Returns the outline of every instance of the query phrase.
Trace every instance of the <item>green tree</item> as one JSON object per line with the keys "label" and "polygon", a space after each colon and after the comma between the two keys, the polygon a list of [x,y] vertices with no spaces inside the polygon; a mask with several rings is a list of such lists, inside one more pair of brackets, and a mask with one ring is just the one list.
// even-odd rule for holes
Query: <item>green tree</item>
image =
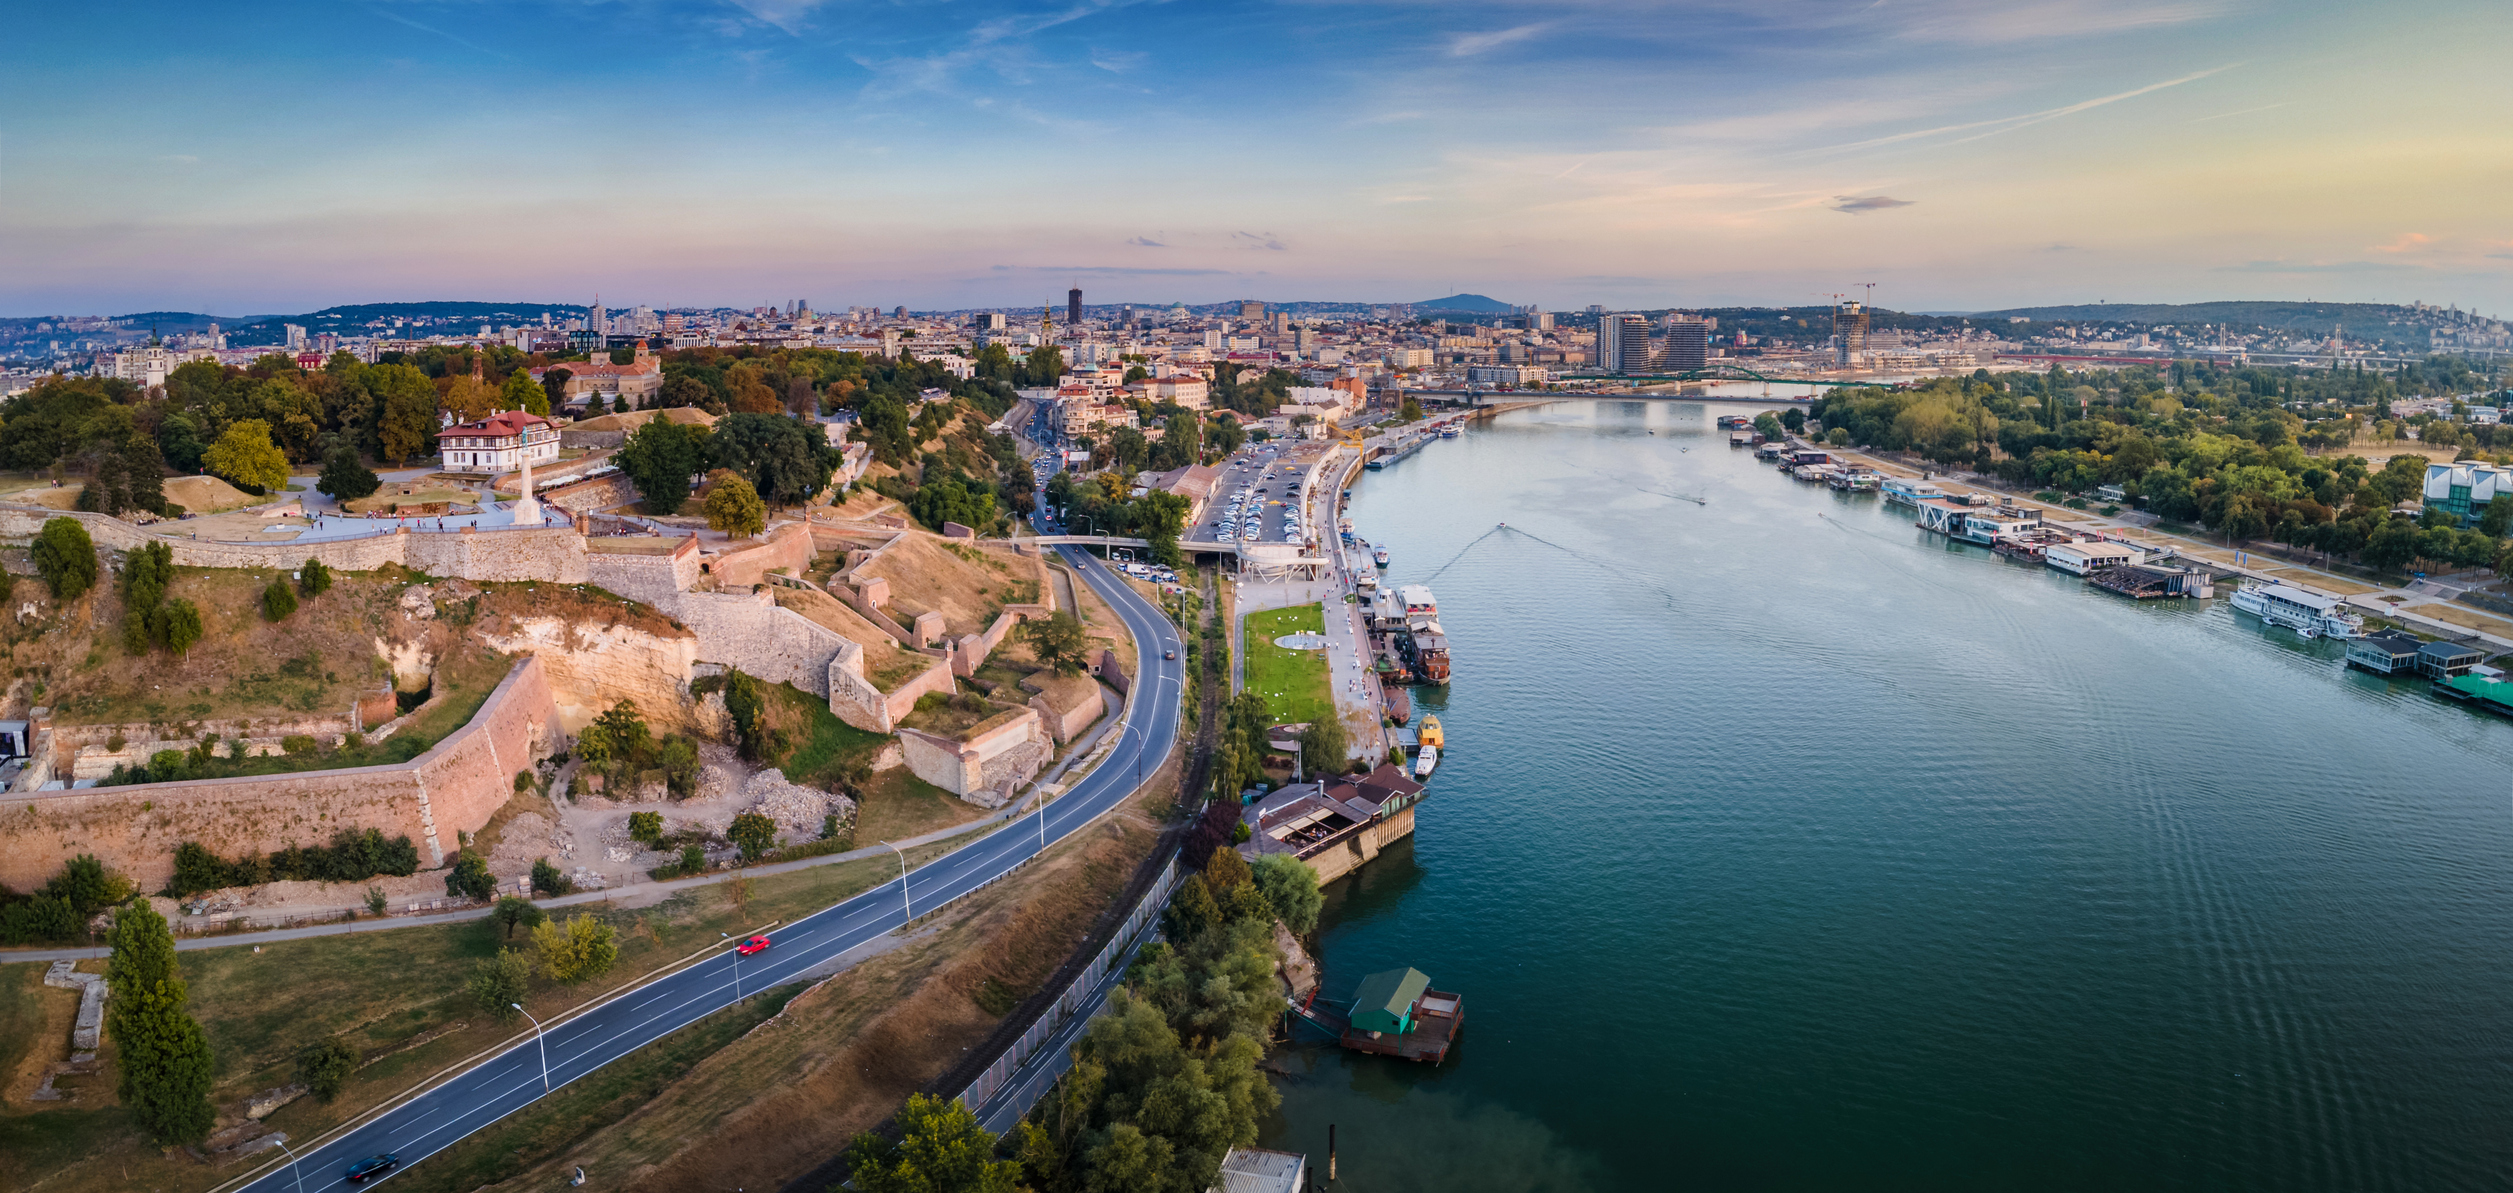
{"label": "green tree", "polygon": [[660,843],[663,833],[662,818],[659,812],[632,812],[629,821],[629,836],[633,840],[651,847]]}
{"label": "green tree", "polygon": [[374,493],[382,484],[375,473],[366,467],[355,449],[345,445],[333,449],[328,455],[316,486],[318,491],[343,502],[361,499]]}
{"label": "green tree", "polygon": [[734,470],[750,482],[755,495],[784,507],[802,503],[825,488],[837,460],[819,426],[775,413],[737,412],[720,419],[707,439],[717,466]]}
{"label": "green tree", "polygon": [[574,376],[573,371],[563,367],[558,367],[545,370],[541,379],[545,400],[545,408],[541,413],[564,408],[567,384]]}
{"label": "green tree", "polygon": [[1346,767],[1349,744],[1344,725],[1331,714],[1312,722],[1300,732],[1299,743],[1305,775],[1315,777],[1341,772]]}
{"label": "green tree", "polygon": [[84,525],[76,519],[64,516],[48,519],[40,529],[31,550],[34,565],[56,599],[66,601],[81,595],[93,586],[98,576],[99,566],[93,542]]}
{"label": "green tree", "polygon": [[766,855],[774,848],[777,831],[776,822],[761,813],[745,812],[734,817],[726,835],[739,847],[746,861],[754,861]]}
{"label": "green tree", "polygon": [[547,918],[543,910],[526,898],[511,895],[500,898],[492,909],[491,920],[502,928],[504,939],[511,939],[518,927],[528,929],[538,925]]}
{"label": "green tree", "polygon": [[135,433],[124,441],[120,457],[128,489],[127,502],[129,506],[161,515],[168,513],[163,487],[164,461],[156,440]]}
{"label": "green tree", "polygon": [[704,509],[709,527],[735,537],[748,537],[760,533],[765,524],[765,506],[758,493],[748,481],[736,475],[720,476],[706,498]]}
{"label": "green tree", "polygon": [[208,472],[250,490],[267,491],[284,491],[289,474],[288,458],[272,441],[270,424],[262,419],[241,419],[229,425],[203,455],[203,465]]}
{"label": "green tree", "polygon": [[708,867],[704,849],[696,844],[684,845],[679,864],[679,870],[686,875],[702,874]]}
{"label": "green tree", "polygon": [[709,432],[702,424],[682,425],[657,414],[630,434],[614,459],[637,488],[648,512],[660,516],[676,515],[688,498],[690,480],[704,471],[710,455]]}
{"label": "green tree", "polygon": [[2366,562],[2378,568],[2395,569],[2402,567],[2415,557],[2419,541],[2416,525],[2406,518],[2386,518],[2368,537],[2360,553]]}
{"label": "green tree", "polygon": [[172,935],[163,917],[143,901],[119,909],[111,934],[107,980],[111,992],[106,1027],[118,1053],[118,1097],[145,1131],[164,1144],[191,1143],[206,1137],[216,1116],[208,1099],[214,1069],[205,1034],[187,1010],[188,990],[177,965]]}
{"label": "green tree", "polygon": [[1402,399],[1399,412],[1399,421],[1408,423],[1421,420],[1424,416],[1424,412],[1417,398],[1409,394]]}
{"label": "green tree", "polygon": [[771,752],[771,730],[766,721],[767,706],[758,679],[734,668],[727,676],[724,691],[725,706],[734,726],[740,757],[753,761],[764,761]]}
{"label": "green tree", "polygon": [[272,622],[282,621],[295,611],[298,602],[294,588],[284,579],[274,578],[263,590],[261,597],[262,613],[266,620]]}
{"label": "green tree", "polygon": [[1315,871],[1294,857],[1283,854],[1265,854],[1252,867],[1255,886],[1265,897],[1275,914],[1294,934],[1305,936],[1314,929],[1322,906],[1322,895]]}
{"label": "green tree", "polygon": [[446,879],[448,896],[471,899],[486,899],[495,892],[497,884],[486,863],[479,855],[466,850],[459,854]]}
{"label": "green tree", "polygon": [[327,1104],[334,1101],[358,1067],[360,1056],[357,1050],[338,1038],[330,1038],[301,1049],[296,1059],[297,1079],[320,1101]]}
{"label": "green tree", "polygon": [[515,1008],[530,992],[531,967],[522,951],[502,948],[495,956],[476,961],[465,988],[477,1006],[506,1023],[518,1014]]}
{"label": "green tree", "polygon": [[573,890],[573,882],[546,857],[536,859],[530,874],[531,887],[537,895],[550,896],[565,895]]}
{"label": "green tree", "polygon": [[298,583],[301,593],[308,598],[319,596],[332,587],[333,577],[331,569],[320,560],[308,559],[301,566],[298,573]]}
{"label": "green tree", "polygon": [[497,403],[500,410],[522,410],[533,414],[546,416],[550,413],[551,405],[546,390],[532,379],[527,369],[517,368],[505,378],[498,391]]}
{"label": "green tree", "polygon": [[862,1193],[1014,1193],[1021,1189],[1022,1163],[994,1158],[996,1137],[980,1126],[972,1111],[958,1100],[918,1093],[911,1096],[895,1118],[902,1137],[895,1143],[869,1132],[858,1134],[844,1153],[852,1187]]}
{"label": "green tree", "polygon": [[593,916],[580,914],[569,918],[563,925],[551,920],[535,926],[532,931],[532,940],[540,956],[542,971],[551,980],[570,986],[605,974],[617,958],[618,950],[614,930]]}
{"label": "green tree", "polygon": [[156,619],[152,621],[152,628],[157,638],[179,657],[187,656],[189,648],[200,640],[204,632],[203,620],[196,605],[186,598],[176,598],[167,601],[159,610]]}
{"label": "green tree", "polygon": [[1021,633],[1031,646],[1034,657],[1042,664],[1063,675],[1077,674],[1086,668],[1089,644],[1081,623],[1069,612],[1059,611],[1047,617],[1029,620],[1022,625]]}
{"label": "green tree", "polygon": [[376,397],[376,433],[382,456],[406,465],[412,457],[427,454],[439,423],[438,414],[439,397],[432,381],[418,368],[403,364],[380,365],[369,371],[368,384]]}

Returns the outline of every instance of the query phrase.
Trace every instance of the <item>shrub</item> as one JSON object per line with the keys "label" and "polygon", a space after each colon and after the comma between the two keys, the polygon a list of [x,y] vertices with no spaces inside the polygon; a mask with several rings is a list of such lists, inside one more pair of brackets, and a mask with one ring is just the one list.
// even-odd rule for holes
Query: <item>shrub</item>
{"label": "shrub", "polygon": [[658,844],[662,837],[662,816],[656,812],[633,812],[629,819],[629,835],[632,840],[650,846]]}
{"label": "shrub", "polygon": [[765,504],[749,481],[736,475],[718,476],[703,505],[708,526],[736,538],[757,535],[765,526]]}
{"label": "shrub", "polygon": [[545,857],[536,860],[531,872],[530,881],[533,890],[537,895],[554,896],[567,894],[573,890],[572,881]]}
{"label": "shrub", "polygon": [[298,586],[305,597],[319,596],[332,586],[333,578],[331,570],[319,560],[308,559],[298,571]]}
{"label": "shrub", "polygon": [[531,789],[533,785],[533,777],[530,770],[520,770],[514,775],[513,790],[518,793],[522,793]]}
{"label": "shrub", "polygon": [[496,889],[496,880],[481,857],[466,850],[461,853],[447,875],[446,883],[449,896],[473,899],[487,899]]}
{"label": "shrub", "polygon": [[571,985],[603,975],[616,959],[618,950],[613,928],[590,915],[571,916],[563,925],[554,921],[544,922],[533,929],[532,938],[541,958],[542,971],[551,980]]}
{"label": "shrub", "polygon": [[289,755],[300,755],[312,752],[318,748],[318,744],[314,736],[299,734],[283,736],[281,743],[283,752]]}
{"label": "shrub", "polygon": [[1315,928],[1322,904],[1322,897],[1315,871],[1295,858],[1281,854],[1266,854],[1252,867],[1255,886],[1266,898],[1278,919],[1297,935],[1306,935]]}
{"label": "shrub", "polygon": [[157,617],[162,619],[162,630],[158,635],[170,649],[179,656],[187,654],[190,646],[198,643],[204,632],[202,618],[196,606],[187,599],[178,598],[167,601],[158,611]]}
{"label": "shrub", "polygon": [[308,1091],[325,1104],[333,1101],[357,1069],[360,1057],[357,1051],[339,1039],[329,1039],[306,1047],[297,1055],[296,1068],[298,1080],[308,1087]]}
{"label": "shrub", "polygon": [[381,888],[370,886],[366,889],[366,905],[371,915],[380,917],[385,915],[388,909],[388,897]]}
{"label": "shrub", "polygon": [[263,613],[266,620],[276,622],[283,620],[295,611],[298,603],[295,590],[283,580],[273,579],[263,590],[261,601]]}
{"label": "shrub", "polygon": [[740,849],[745,861],[755,861],[774,848],[777,828],[774,821],[765,815],[754,812],[745,812],[736,816],[726,834]]}
{"label": "shrub", "polygon": [[496,956],[477,961],[466,984],[467,991],[480,1008],[498,1017],[501,1022],[510,1021],[517,1015],[516,1005],[529,994],[530,965],[521,951],[502,948]]}
{"label": "shrub", "polygon": [[704,873],[707,868],[707,860],[703,848],[695,843],[684,847],[681,855],[680,868],[683,875],[694,875]]}
{"label": "shrub", "polygon": [[41,527],[30,552],[38,571],[57,600],[72,600],[92,587],[98,576],[98,562],[92,539],[79,520],[55,516]]}

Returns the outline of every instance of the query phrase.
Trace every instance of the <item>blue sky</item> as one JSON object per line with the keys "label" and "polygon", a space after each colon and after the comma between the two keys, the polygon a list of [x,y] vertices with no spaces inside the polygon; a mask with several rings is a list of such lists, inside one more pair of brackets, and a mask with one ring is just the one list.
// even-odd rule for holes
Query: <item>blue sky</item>
{"label": "blue sky", "polygon": [[11,23],[11,69],[0,73],[0,314],[178,309],[284,313],[340,302],[464,298],[749,305],[789,300],[931,307],[1056,302],[1075,283],[1095,301],[1412,300],[1463,290],[1555,307],[1805,303],[1873,281],[1879,303],[1909,309],[2256,297],[2445,302],[2513,314],[2513,74],[2503,66],[2513,4],[2270,4],[2235,0],[1846,0],[1840,3],[941,3],[378,3],[31,5]]}

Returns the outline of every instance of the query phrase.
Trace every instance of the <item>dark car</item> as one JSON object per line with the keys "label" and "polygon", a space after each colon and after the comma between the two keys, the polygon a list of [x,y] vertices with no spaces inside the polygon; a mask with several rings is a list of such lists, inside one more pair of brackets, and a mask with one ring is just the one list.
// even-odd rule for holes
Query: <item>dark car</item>
{"label": "dark car", "polygon": [[770,946],[770,939],[764,935],[754,935],[741,942],[737,947],[737,953],[744,956],[752,955],[765,950]]}
{"label": "dark car", "polygon": [[384,1154],[367,1158],[353,1164],[346,1172],[346,1180],[352,1184],[361,1184],[369,1180],[379,1178],[398,1167],[398,1161],[396,1155]]}

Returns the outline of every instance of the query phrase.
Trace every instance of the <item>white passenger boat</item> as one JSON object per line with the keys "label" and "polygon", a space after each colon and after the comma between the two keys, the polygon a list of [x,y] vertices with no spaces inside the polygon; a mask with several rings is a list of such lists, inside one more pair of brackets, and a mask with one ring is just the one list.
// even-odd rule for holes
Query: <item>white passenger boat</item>
{"label": "white passenger boat", "polygon": [[1414,764],[1414,773],[1417,780],[1427,779],[1432,773],[1437,763],[1439,751],[1435,746],[1424,745],[1420,749]]}
{"label": "white passenger boat", "polygon": [[1943,491],[1931,482],[1909,478],[1896,477],[1884,479],[1879,486],[1881,493],[1886,502],[1915,506],[1927,499],[1943,496]]}
{"label": "white passenger boat", "polygon": [[2304,638],[2330,637],[2349,640],[2363,636],[2363,618],[2344,611],[2343,599],[2282,582],[2247,583],[2231,597],[2234,607],[2273,625],[2288,627]]}

